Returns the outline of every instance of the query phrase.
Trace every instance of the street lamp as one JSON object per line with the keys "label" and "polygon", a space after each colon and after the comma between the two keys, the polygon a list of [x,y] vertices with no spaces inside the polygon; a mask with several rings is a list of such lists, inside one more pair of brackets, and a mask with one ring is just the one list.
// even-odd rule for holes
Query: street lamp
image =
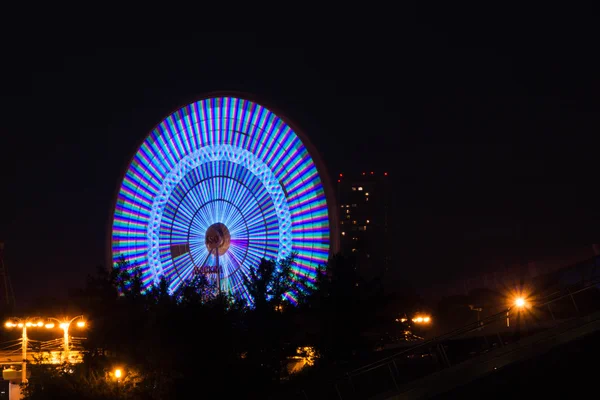
{"label": "street lamp", "polygon": [[514,308],[519,312],[524,309],[528,307],[529,305],[528,301],[523,297],[521,296],[516,296],[513,300],[513,304],[507,310],[506,319],[507,323],[507,327],[510,327],[510,311]]}
{"label": "street lamp", "polygon": [[527,304],[526,300],[522,297],[517,297],[514,302],[514,304],[517,308],[521,309],[525,307]]}
{"label": "street lamp", "polygon": [[[86,324],[83,316],[79,315],[69,320],[68,319],[60,320],[56,318],[49,318],[49,320],[53,320],[58,322],[59,326],[63,331],[63,350],[64,354],[62,362],[70,360],[69,339],[69,329],[71,325],[74,321],[77,321],[76,326],[81,329],[85,328]],[[47,323],[45,327],[50,329],[55,327],[55,323]]]}
{"label": "street lamp", "polygon": [[18,328],[22,329],[22,337],[21,341],[22,355],[22,375],[21,379],[23,383],[27,383],[26,371],[27,351],[28,341],[27,332],[27,328],[39,328],[44,327],[44,322],[39,318],[27,318],[23,319],[19,318],[13,318],[5,323],[5,328],[10,329],[14,328]]}
{"label": "street lamp", "polygon": [[120,390],[119,385],[120,387],[120,381],[122,377],[124,372],[123,371],[121,368],[116,368],[113,373],[114,378],[115,376],[116,382],[116,397],[119,398],[120,398]]}
{"label": "street lamp", "polygon": [[413,322],[419,324],[429,324],[431,321],[431,317],[427,315],[418,315],[413,318],[412,320]]}

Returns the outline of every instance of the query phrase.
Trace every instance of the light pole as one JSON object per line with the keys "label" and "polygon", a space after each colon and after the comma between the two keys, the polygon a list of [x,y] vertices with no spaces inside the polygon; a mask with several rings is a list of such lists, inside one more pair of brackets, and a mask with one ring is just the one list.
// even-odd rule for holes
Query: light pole
{"label": "light pole", "polygon": [[120,381],[123,375],[123,370],[120,368],[116,368],[118,369],[115,369],[113,374],[116,380],[116,397],[119,398],[120,398],[120,389],[119,384],[120,386]]}
{"label": "light pole", "polygon": [[[27,383],[26,370],[28,338],[27,333],[27,328],[39,328],[44,327],[44,323],[41,319],[37,318],[23,319],[17,318],[13,318],[5,323],[5,327],[8,329],[15,328],[22,328],[22,338],[21,342],[22,354],[22,367],[21,380],[23,383]],[[31,321],[35,319],[35,322]]]}
{"label": "light pole", "polygon": [[[63,362],[67,361],[68,363],[70,360],[69,337],[69,329],[72,323],[77,320],[80,319],[77,323],[77,328],[84,328],[86,325],[83,315],[79,315],[69,320],[68,319],[60,320],[56,318],[48,318],[49,320],[53,320],[58,322],[59,326],[63,331],[63,351],[64,353],[62,361]],[[50,329],[55,327],[54,323],[48,323],[45,327]]]}

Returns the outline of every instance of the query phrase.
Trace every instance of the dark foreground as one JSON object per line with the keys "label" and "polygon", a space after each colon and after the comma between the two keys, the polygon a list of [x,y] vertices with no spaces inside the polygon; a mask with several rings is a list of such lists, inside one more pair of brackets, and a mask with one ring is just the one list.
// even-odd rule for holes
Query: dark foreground
{"label": "dark foreground", "polygon": [[592,398],[597,396],[598,390],[598,372],[600,365],[600,333],[595,333],[557,348],[542,356],[509,366],[463,387],[458,388],[435,398],[439,400],[446,399],[469,399],[546,398],[557,398],[564,396],[568,398]]}

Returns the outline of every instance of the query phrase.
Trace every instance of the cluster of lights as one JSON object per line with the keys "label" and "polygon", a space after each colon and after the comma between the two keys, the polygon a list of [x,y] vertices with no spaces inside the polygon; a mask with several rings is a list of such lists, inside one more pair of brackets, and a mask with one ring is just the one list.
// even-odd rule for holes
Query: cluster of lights
{"label": "cluster of lights", "polygon": [[[431,322],[431,317],[426,315],[418,315],[411,319],[413,323],[422,324],[427,324]],[[408,321],[408,319],[406,318],[398,318],[394,321],[404,323]]]}
{"label": "cluster of lights", "polygon": [[411,320],[415,323],[419,323],[427,324],[431,322],[431,317],[427,316],[417,316]]}
{"label": "cluster of lights", "polygon": [[39,321],[36,323],[34,323],[30,321],[24,323],[22,322],[15,322],[9,321],[5,323],[5,327],[7,328],[20,327],[18,328],[29,327],[41,327],[45,326],[43,321]]}
{"label": "cluster of lights", "polygon": [[[45,322],[41,320],[37,320],[36,322],[29,321],[25,322],[6,321],[5,326],[7,328],[30,328],[34,327],[39,328],[44,327],[48,329],[52,329],[56,326],[53,322],[49,322],[45,323]],[[59,325],[60,328],[64,330],[69,328],[69,323],[65,322],[61,322]],[[80,328],[84,328],[86,324],[85,321],[78,321],[76,325]]]}

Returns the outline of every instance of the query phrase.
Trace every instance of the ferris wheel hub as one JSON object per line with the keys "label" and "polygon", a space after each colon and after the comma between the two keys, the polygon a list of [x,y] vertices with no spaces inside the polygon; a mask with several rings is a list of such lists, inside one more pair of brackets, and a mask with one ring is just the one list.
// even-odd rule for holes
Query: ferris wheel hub
{"label": "ferris wheel hub", "polygon": [[225,224],[221,223],[216,223],[209,226],[205,234],[205,242],[207,249],[211,252],[217,248],[219,256],[224,255],[230,247],[231,237],[229,230]]}

